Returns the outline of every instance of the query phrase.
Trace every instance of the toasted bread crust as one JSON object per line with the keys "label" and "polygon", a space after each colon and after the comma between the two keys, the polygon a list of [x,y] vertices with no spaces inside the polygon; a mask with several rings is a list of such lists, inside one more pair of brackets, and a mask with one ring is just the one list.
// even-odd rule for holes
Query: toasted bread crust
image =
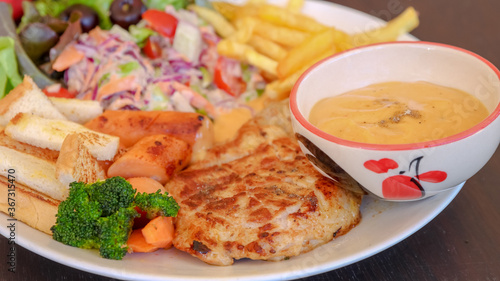
{"label": "toasted bread crust", "polygon": [[60,112],[59,112],[48,98],[37,86],[30,77],[25,76],[23,82],[17,86],[11,91],[4,98],[0,99],[0,125],[5,126],[17,113],[24,112],[44,117],[44,118],[53,119],[66,120],[67,118]]}
{"label": "toasted bread crust", "polygon": [[88,183],[92,183],[97,181],[106,179],[106,173],[97,160],[93,157],[84,143],[87,136],[83,134],[70,134],[65,139],[62,145],[60,155],[56,163],[56,177],[63,183],[69,185],[70,183],[75,181]]}
{"label": "toasted bread crust", "polygon": [[105,134],[93,131],[77,123],[65,120],[59,120],[49,119],[27,113],[20,112],[14,117],[5,128],[5,133],[12,138],[35,146],[60,151],[63,142],[67,135],[74,133],[81,133],[85,135],[82,138],[92,155],[99,160],[111,160],[116,153],[119,143],[119,138],[115,136]]}
{"label": "toasted bread crust", "polygon": [[2,97],[2,101],[0,104],[0,115],[4,115],[5,114],[9,111],[11,106],[17,102],[26,92],[34,90],[33,89],[33,81],[29,76],[25,76],[23,82],[10,91],[3,99]]}
{"label": "toasted bread crust", "polygon": [[[60,202],[34,190],[18,182],[13,179],[9,182],[7,178],[0,176],[0,192],[6,196],[1,196],[0,197],[0,211],[21,221],[34,228],[50,235],[52,234],[50,228],[56,223],[56,216]],[[14,197],[6,195],[10,193],[15,194]],[[7,200],[12,197],[11,201]]]}
{"label": "toasted bread crust", "polygon": [[69,120],[76,123],[83,124],[95,118],[103,113],[103,109],[99,101],[91,100],[85,100],[70,98],[65,98],[49,97],[49,99],[60,112]]}

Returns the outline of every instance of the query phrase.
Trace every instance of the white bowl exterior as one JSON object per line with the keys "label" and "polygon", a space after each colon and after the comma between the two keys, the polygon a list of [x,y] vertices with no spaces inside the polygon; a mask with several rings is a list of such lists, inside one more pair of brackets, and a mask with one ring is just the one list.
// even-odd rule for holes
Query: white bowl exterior
{"label": "white bowl exterior", "polygon": [[[422,156],[419,166],[419,174],[430,171],[442,171],[447,173],[447,179],[439,183],[419,182],[425,191],[423,198],[431,196],[455,186],[465,181],[480,170],[492,156],[498,145],[500,137],[500,119],[496,119],[488,128],[460,141],[450,143],[436,147],[430,147],[414,150],[400,150],[396,151],[370,150],[333,143],[312,133],[304,128],[296,119],[292,117],[292,122],[295,132],[301,134],[312,142],[323,151],[366,189],[371,193],[383,199],[382,182],[390,176],[398,175],[402,172],[409,176],[416,177],[415,165],[410,166],[411,161]],[[378,161],[385,158],[391,159],[398,163],[398,168],[390,170],[386,173],[375,173],[365,168],[364,163],[370,160]],[[301,149],[306,153],[310,152],[300,143]],[[318,169],[322,173],[327,176],[324,172]]]}
{"label": "white bowl exterior", "polygon": [[[498,77],[489,66],[477,58],[465,52],[437,45],[408,43],[398,44],[385,44],[357,49],[325,60],[307,73],[296,87],[296,103],[299,111],[307,119],[311,109],[318,100],[372,84],[391,81],[402,81],[406,82],[425,81],[462,90],[474,95],[483,102],[491,113],[498,105],[500,100],[500,82]],[[416,176],[415,164],[410,167],[410,162],[419,157],[424,156],[419,162],[419,174],[431,171],[443,171],[447,173],[446,179],[440,183],[419,181],[425,191],[424,198],[435,194],[465,181],[482,168],[494,153],[500,141],[500,122],[499,117],[488,126],[468,137],[442,145],[408,150],[382,150],[361,148],[351,145],[344,145],[327,140],[305,129],[296,119],[292,117],[293,126],[296,132],[302,134],[328,155],[341,167],[370,192],[382,198],[382,181],[388,177],[403,173],[410,176]],[[364,163],[369,160],[377,161],[384,158],[392,159],[398,163],[398,168],[390,170],[386,173],[376,173],[364,167]],[[301,143],[301,147],[307,154],[307,150]],[[466,101],[462,107],[467,108]]]}

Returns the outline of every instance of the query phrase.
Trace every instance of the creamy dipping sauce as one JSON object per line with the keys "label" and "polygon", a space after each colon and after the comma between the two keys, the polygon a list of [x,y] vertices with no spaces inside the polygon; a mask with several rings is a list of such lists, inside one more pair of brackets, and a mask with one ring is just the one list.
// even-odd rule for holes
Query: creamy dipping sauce
{"label": "creamy dipping sauce", "polygon": [[377,144],[405,144],[439,139],[459,133],[472,127],[486,118],[490,114],[483,103],[473,96],[463,91],[426,82],[388,82],[375,84],[339,95],[321,100],[315,104],[310,113],[309,120],[312,124],[321,130],[339,138],[359,142]]}

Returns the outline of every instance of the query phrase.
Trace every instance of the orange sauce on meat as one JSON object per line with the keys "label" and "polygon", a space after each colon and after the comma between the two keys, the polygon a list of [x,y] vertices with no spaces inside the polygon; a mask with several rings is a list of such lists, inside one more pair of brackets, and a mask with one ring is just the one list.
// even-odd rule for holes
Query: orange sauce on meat
{"label": "orange sauce on meat", "polygon": [[253,109],[252,110],[243,107],[234,109],[226,113],[221,114],[215,118],[214,123],[214,140],[215,144],[220,144],[232,139],[234,137],[241,126],[253,117],[253,113],[256,113],[262,110],[266,105],[269,99],[266,95],[262,95],[262,96],[256,99],[250,101],[246,104]]}

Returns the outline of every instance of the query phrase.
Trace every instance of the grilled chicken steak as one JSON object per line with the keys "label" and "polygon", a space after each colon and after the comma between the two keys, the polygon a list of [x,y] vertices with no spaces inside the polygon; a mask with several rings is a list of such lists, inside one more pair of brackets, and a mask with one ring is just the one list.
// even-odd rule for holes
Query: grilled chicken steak
{"label": "grilled chicken steak", "polygon": [[301,151],[291,129],[287,103],[277,103],[262,112],[255,118],[244,125],[234,140],[207,152],[204,159],[174,177],[166,186],[167,191],[175,198],[181,207],[175,223],[176,233],[173,243],[176,248],[189,253],[207,263],[215,265],[232,265],[235,259],[245,258],[276,261],[301,254],[330,241],[334,238],[346,233],[359,222],[361,217],[359,209],[362,195],[342,188],[316,171]]}

